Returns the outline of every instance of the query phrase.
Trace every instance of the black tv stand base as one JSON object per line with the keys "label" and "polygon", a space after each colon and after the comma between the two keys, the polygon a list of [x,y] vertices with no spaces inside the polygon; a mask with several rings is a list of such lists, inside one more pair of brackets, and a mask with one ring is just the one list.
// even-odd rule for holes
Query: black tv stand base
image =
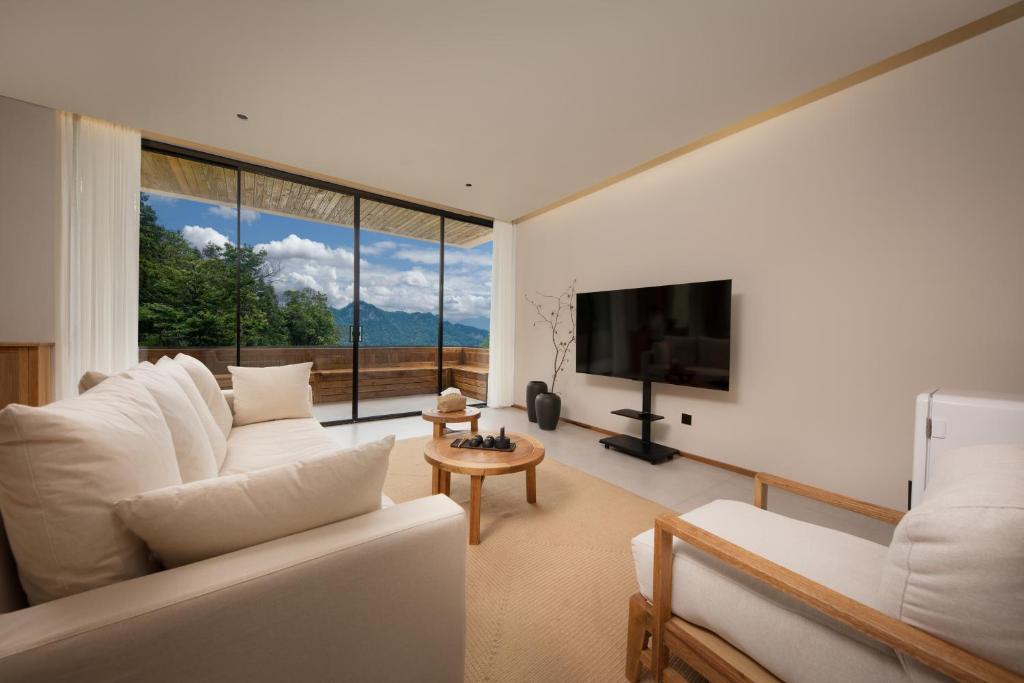
{"label": "black tv stand base", "polygon": [[659,464],[669,460],[675,455],[679,454],[678,450],[655,442],[645,441],[639,438],[627,435],[618,435],[599,439],[606,448],[613,448],[618,451],[641,459],[653,464]]}

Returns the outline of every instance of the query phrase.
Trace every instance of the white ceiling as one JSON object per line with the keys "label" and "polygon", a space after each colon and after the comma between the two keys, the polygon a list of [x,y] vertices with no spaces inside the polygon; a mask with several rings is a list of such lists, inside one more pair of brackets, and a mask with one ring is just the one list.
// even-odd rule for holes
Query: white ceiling
{"label": "white ceiling", "polygon": [[63,2],[40,0],[0,0],[0,95],[73,111],[503,219],[516,218],[712,131],[999,9],[1007,0],[651,0],[384,1],[158,0]]}

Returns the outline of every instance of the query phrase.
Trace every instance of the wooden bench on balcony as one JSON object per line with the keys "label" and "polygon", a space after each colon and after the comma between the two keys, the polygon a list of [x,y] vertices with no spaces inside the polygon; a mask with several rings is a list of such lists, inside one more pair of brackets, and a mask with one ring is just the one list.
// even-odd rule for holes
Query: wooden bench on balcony
{"label": "wooden bench on balcony", "polygon": [[[360,353],[359,393],[361,398],[379,398],[434,393],[437,389],[436,347],[378,347],[362,349]],[[314,364],[310,379],[315,403],[346,402],[352,399],[352,349],[332,347],[249,347],[244,350],[245,365],[278,365],[310,361]],[[443,350],[442,388],[455,387],[472,400],[486,401],[488,381],[488,349],[448,347]],[[231,389],[231,375],[223,370],[233,362],[234,348],[224,347],[205,349],[144,349],[139,359],[155,361],[162,355],[174,355],[181,350],[194,355],[213,368],[221,388]]]}

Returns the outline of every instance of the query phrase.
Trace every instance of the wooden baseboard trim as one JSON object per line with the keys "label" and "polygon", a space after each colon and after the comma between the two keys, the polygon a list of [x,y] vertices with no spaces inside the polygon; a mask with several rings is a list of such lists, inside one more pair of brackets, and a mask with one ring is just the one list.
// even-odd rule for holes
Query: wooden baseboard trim
{"label": "wooden baseboard trim", "polygon": [[[682,451],[680,451],[680,457],[692,460],[707,465],[724,469],[745,476],[753,478],[757,473],[757,471],[721,461]],[[610,430],[572,419],[561,417],[560,421],[593,431],[604,435],[613,436],[619,435],[621,433]],[[526,410],[525,406],[514,403],[512,407],[522,410]]]}

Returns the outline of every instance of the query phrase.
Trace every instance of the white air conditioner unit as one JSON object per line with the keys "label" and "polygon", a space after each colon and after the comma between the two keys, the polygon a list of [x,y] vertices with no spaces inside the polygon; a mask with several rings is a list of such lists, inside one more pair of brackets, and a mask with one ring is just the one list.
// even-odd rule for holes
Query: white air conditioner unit
{"label": "white air conditioner unit", "polygon": [[931,392],[919,394],[916,403],[913,472],[911,491],[911,506],[916,505],[927,485],[931,471],[947,451],[965,446],[1001,443],[1024,443],[1024,396],[938,389]]}

